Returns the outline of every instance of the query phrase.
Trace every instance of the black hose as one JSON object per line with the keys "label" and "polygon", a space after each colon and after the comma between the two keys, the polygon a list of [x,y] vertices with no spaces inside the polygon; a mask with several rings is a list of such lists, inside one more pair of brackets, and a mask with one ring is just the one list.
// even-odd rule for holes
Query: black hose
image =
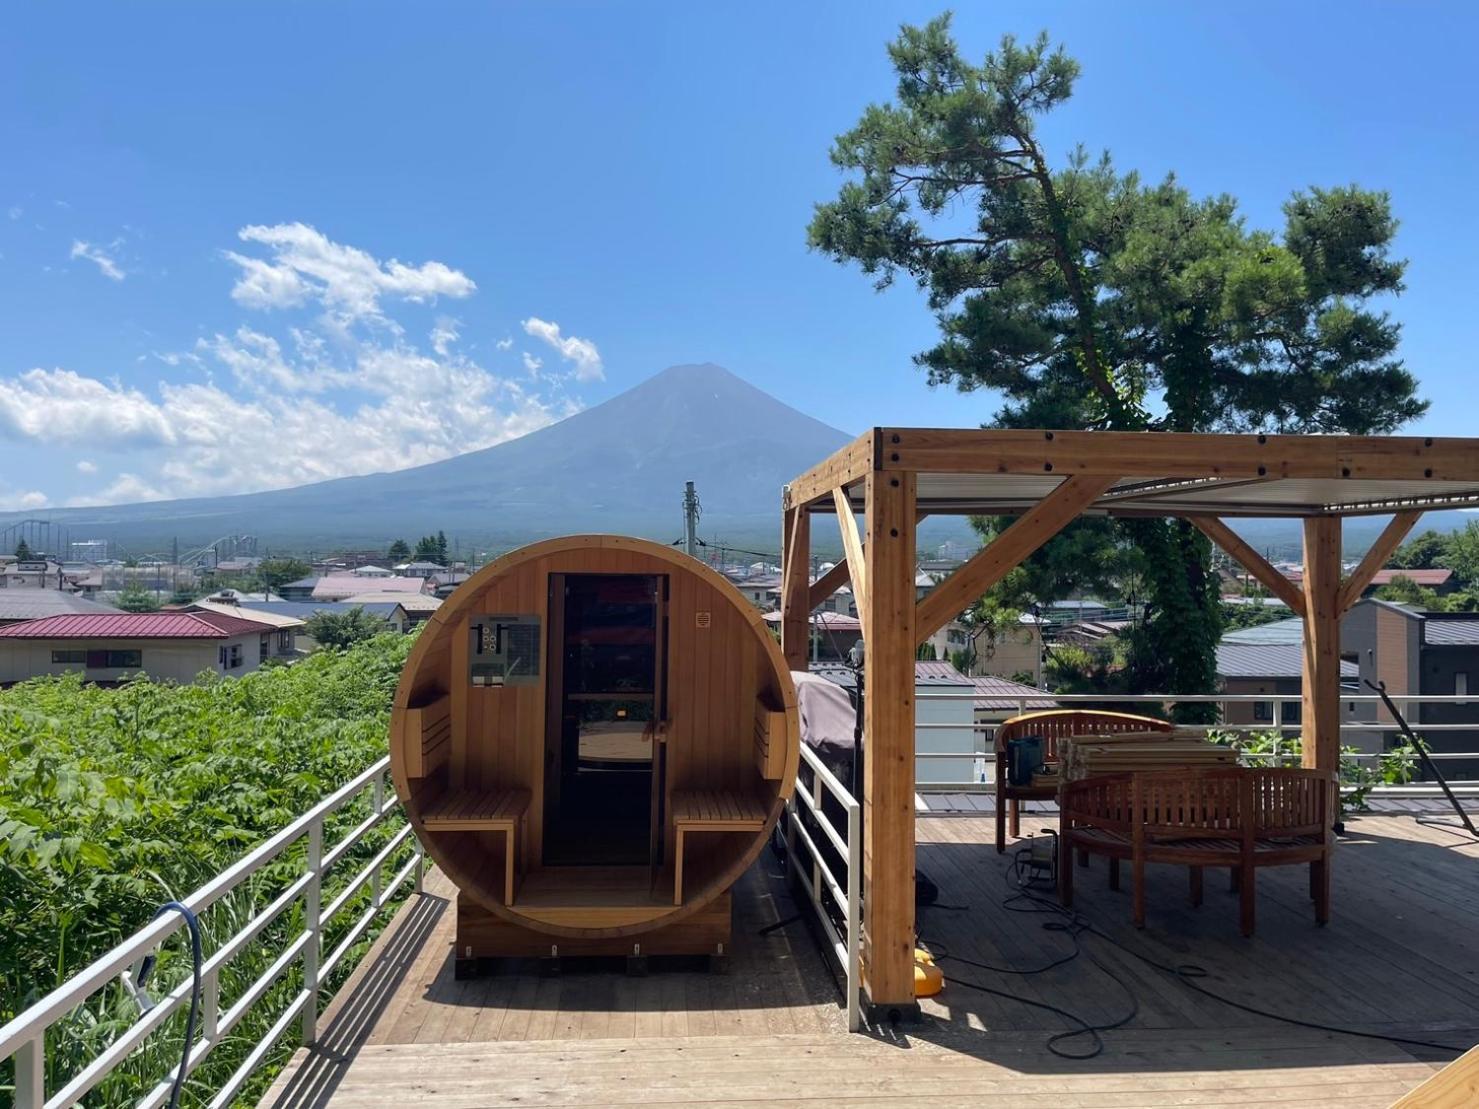
{"label": "black hose", "polygon": [[151,919],[157,920],[168,912],[177,912],[183,917],[190,935],[192,962],[192,990],[182,1050],[181,1060],[173,1081],[169,1102],[169,1109],[177,1109],[189,1066],[190,1055],[194,1040],[202,991],[203,958],[201,933],[198,918],[194,911],[181,902],[172,900],[162,904]]}

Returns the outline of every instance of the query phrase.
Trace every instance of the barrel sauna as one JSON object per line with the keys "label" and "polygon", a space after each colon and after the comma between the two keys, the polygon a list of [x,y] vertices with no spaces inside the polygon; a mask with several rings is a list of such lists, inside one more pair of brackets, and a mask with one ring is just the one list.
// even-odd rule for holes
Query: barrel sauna
{"label": "barrel sauna", "polygon": [[782,654],[759,614],[724,577],[684,553],[642,539],[585,534],[535,543],[497,559],[467,580],[426,624],[408,659],[395,696],[391,727],[391,763],[395,787],[427,852],[458,888],[455,956],[462,974],[478,959],[499,956],[724,954],[730,939],[731,887],[756,858],[790,795],[799,760],[795,691]]}

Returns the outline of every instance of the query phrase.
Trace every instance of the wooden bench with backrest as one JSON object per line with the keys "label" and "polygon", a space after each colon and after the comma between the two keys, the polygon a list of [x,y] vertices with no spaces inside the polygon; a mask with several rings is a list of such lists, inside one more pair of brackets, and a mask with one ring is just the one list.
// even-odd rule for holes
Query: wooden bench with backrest
{"label": "wooden bench with backrest", "polygon": [[446,784],[446,773],[451,751],[451,698],[444,693],[424,704],[407,709],[402,721],[409,740],[402,748],[407,753],[406,776],[424,781],[424,788],[436,793],[419,807],[421,823],[427,831],[456,831],[501,833],[504,838],[504,904],[514,904],[517,875],[527,871],[528,828],[527,816],[531,801],[531,790],[520,788],[451,789]]}
{"label": "wooden bench with backrest", "polygon": [[1126,858],[1132,865],[1133,920],[1137,928],[1145,925],[1144,874],[1148,862],[1189,866],[1191,904],[1201,904],[1203,868],[1228,866],[1240,898],[1240,926],[1245,937],[1253,935],[1255,920],[1255,875],[1257,867],[1309,863],[1309,889],[1318,924],[1328,921],[1337,781],[1333,772],[1290,768],[1268,769],[1239,767],[1223,769],[1171,770],[1100,776],[1064,783],[1061,791],[1058,878],[1061,899],[1067,908],[1073,904],[1073,851],[1105,855],[1110,859],[1110,888],[1118,888],[1118,863]]}
{"label": "wooden bench with backrest", "polygon": [[[757,832],[763,829],[769,816],[769,807],[754,793],[746,791],[711,789],[674,790],[671,801],[671,817],[674,830],[674,905],[682,905],[683,899],[685,841],[691,833]],[[753,724],[753,740],[755,763],[759,777],[767,781],[778,781],[785,769],[787,725],[785,713],[757,698]]]}
{"label": "wooden bench with backrest", "polygon": [[1007,776],[1007,744],[1010,740],[1034,736],[1042,736],[1044,762],[1057,761],[1059,757],[1058,743],[1067,737],[1081,735],[1105,735],[1126,732],[1173,731],[1174,725],[1166,721],[1139,715],[1095,710],[1048,710],[1024,714],[1006,720],[998,727],[995,738],[995,840],[998,853],[1004,852],[1009,804],[1010,810],[1010,834],[1014,839],[1020,835],[1020,802],[1028,800],[1055,800],[1059,785],[1010,785]]}

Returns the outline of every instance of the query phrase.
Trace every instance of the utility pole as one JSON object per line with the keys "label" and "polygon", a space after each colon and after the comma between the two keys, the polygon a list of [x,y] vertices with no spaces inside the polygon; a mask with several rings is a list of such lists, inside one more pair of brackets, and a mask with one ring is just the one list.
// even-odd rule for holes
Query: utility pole
{"label": "utility pole", "polygon": [[685,488],[683,505],[685,524],[685,541],[687,554],[691,557],[697,557],[697,543],[696,528],[701,511],[698,497],[696,493],[694,482],[690,480],[685,482]]}

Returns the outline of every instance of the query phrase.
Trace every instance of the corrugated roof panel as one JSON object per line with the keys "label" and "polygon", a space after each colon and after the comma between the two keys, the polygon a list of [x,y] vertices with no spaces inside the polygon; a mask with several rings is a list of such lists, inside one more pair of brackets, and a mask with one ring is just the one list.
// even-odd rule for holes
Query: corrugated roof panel
{"label": "corrugated roof panel", "polygon": [[272,630],[268,625],[222,614],[178,612],[142,613],[117,612],[113,613],[59,615],[0,627],[0,637],[63,639],[152,639],[175,638],[216,639]]}

